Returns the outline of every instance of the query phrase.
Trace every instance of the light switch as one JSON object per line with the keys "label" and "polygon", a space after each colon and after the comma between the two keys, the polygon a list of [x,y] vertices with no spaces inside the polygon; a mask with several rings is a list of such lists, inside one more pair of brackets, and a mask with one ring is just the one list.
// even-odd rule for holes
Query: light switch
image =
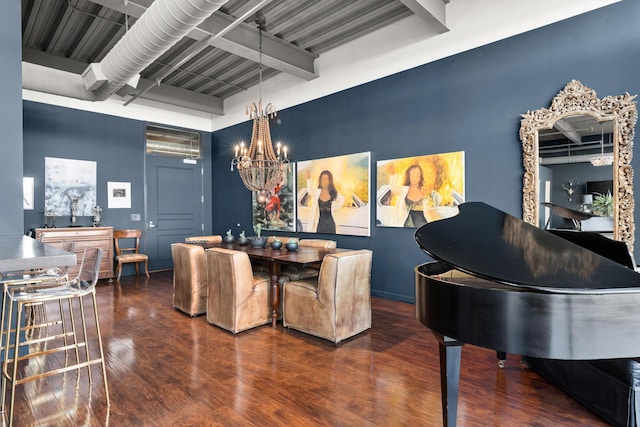
{"label": "light switch", "polygon": [[131,214],[131,221],[140,221],[141,219],[140,214]]}

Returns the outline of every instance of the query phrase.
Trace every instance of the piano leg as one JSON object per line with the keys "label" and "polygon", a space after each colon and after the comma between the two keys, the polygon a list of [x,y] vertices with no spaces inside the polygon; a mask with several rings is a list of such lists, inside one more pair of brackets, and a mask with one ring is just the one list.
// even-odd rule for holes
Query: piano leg
{"label": "piano leg", "polygon": [[461,351],[463,343],[437,333],[433,332],[439,343],[440,365],[441,387],[441,392],[443,419],[443,426],[448,427],[456,427],[458,396],[458,392],[460,372]]}

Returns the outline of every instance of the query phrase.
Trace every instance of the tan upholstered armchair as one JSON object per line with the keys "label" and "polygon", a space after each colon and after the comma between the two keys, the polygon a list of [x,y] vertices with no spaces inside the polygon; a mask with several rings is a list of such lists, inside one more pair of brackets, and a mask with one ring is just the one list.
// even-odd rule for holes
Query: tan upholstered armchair
{"label": "tan upholstered armchair", "polygon": [[206,260],[205,251],[202,246],[182,243],[173,243],[171,247],[173,262],[173,282],[174,288],[173,303],[173,307],[182,311],[191,316],[195,316],[206,312],[207,278]]}
{"label": "tan upholstered armchair", "polygon": [[248,256],[245,252],[219,248],[206,249],[208,277],[207,321],[212,324],[235,333],[261,325],[269,323],[271,319],[271,310],[269,300],[269,279],[267,274],[261,273],[254,274]]}
{"label": "tan upholstered armchair", "polygon": [[300,239],[298,243],[300,246],[324,248],[325,249],[335,249],[337,246],[337,242],[333,240],[317,239]]}
{"label": "tan upholstered armchair", "polygon": [[322,263],[318,279],[303,279],[296,281],[290,281],[284,284],[283,301],[283,322],[284,326],[326,339],[336,343],[371,328],[371,315],[370,282],[372,255],[371,250],[355,250],[326,255]]}
{"label": "tan upholstered armchair", "polygon": [[[320,263],[317,265],[313,264],[306,267],[302,267],[295,265],[285,265],[282,270],[282,276],[286,277],[285,281],[288,280],[299,280],[301,279],[318,277],[320,265]],[[298,242],[299,247],[313,247],[325,249],[335,249],[337,246],[337,242],[333,240],[317,239],[300,239]]]}
{"label": "tan upholstered armchair", "polygon": [[209,235],[207,236],[196,236],[186,237],[185,239],[185,243],[197,243],[214,244],[218,244],[222,242],[222,236],[220,235]]}

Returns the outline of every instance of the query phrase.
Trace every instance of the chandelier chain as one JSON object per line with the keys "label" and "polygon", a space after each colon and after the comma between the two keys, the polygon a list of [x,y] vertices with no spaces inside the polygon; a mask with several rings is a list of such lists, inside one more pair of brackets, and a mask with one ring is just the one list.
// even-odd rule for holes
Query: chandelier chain
{"label": "chandelier chain", "polygon": [[262,102],[263,56],[263,33],[265,22],[264,17],[260,16],[256,20],[259,31],[259,99],[257,105],[255,102],[248,106],[246,112],[253,121],[253,126],[250,146],[246,147],[243,142],[235,146],[235,154],[231,162],[231,172],[235,165],[246,188],[252,191],[265,192],[270,191],[282,182],[288,169],[287,147],[278,142],[275,151],[271,138],[269,126],[269,119],[275,117],[277,113],[275,108],[270,102],[263,108]]}
{"label": "chandelier chain", "polygon": [[262,35],[263,27],[261,23],[259,26],[259,103],[261,108],[262,102],[262,90],[263,70],[262,66],[263,68],[262,60],[263,56],[262,47]]}

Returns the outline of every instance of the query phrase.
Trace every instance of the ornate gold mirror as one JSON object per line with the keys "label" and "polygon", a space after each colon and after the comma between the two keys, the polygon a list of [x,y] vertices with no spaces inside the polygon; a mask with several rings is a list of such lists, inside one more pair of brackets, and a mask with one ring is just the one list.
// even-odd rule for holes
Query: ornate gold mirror
{"label": "ornate gold mirror", "polygon": [[[523,150],[524,175],[523,180],[523,220],[531,224],[542,227],[548,227],[552,220],[552,213],[571,220],[577,229],[583,229],[582,224],[592,223],[605,224],[608,216],[611,224],[611,233],[607,232],[606,225],[597,227],[614,239],[626,242],[632,252],[635,238],[632,159],[634,131],[637,117],[635,97],[628,94],[598,98],[595,91],[583,85],[578,81],[572,80],[553,99],[550,107],[528,112],[522,115],[520,134]],[[609,207],[608,212],[603,206]]]}

